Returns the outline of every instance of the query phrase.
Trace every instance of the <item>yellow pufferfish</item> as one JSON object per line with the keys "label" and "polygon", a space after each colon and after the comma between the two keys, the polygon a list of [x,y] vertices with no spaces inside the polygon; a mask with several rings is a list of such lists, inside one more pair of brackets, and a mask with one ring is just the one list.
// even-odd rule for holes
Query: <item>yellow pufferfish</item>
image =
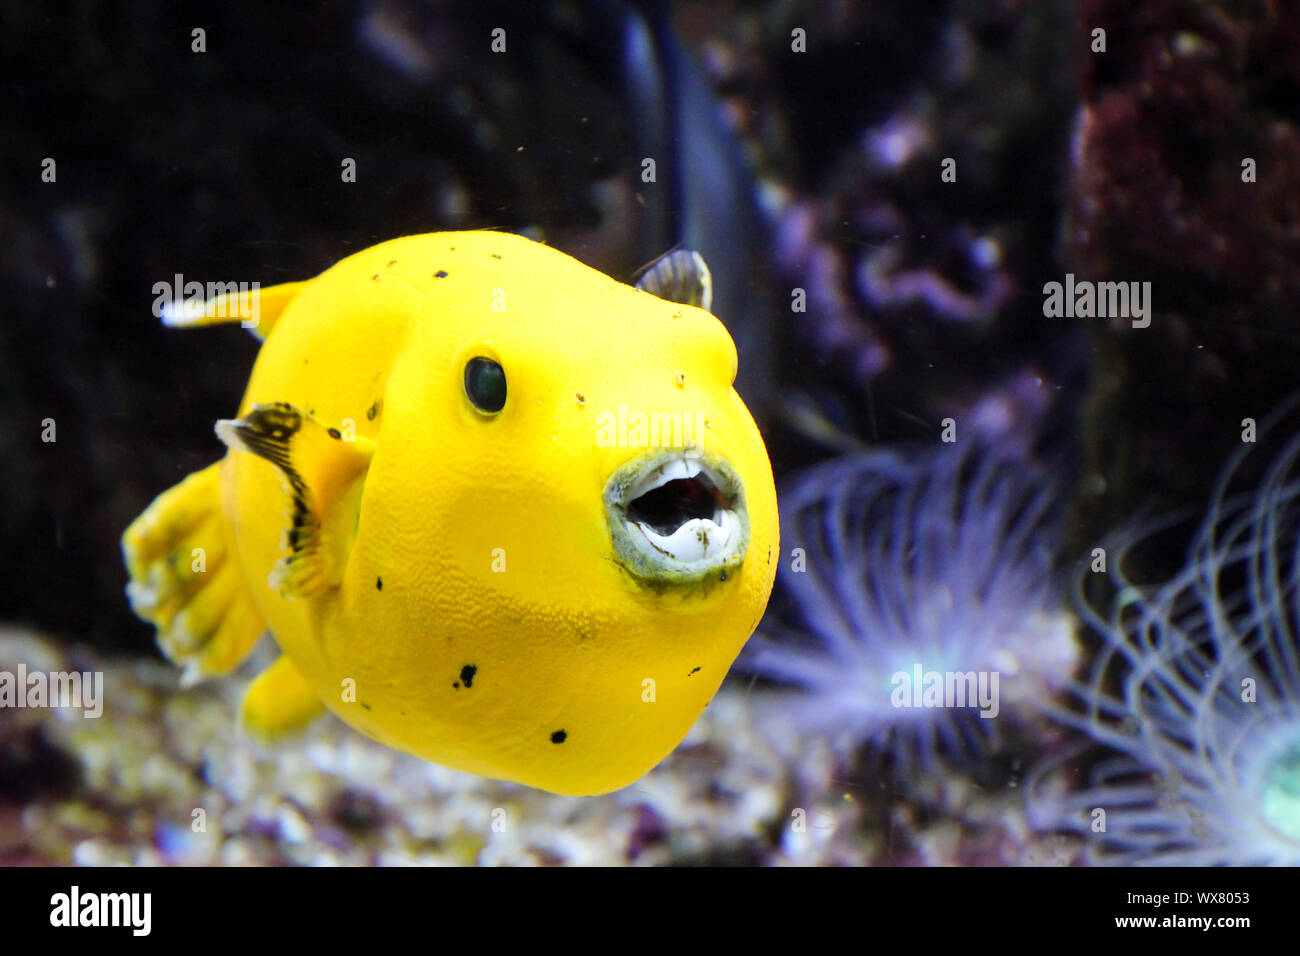
{"label": "yellow pufferfish", "polygon": [[[237,419],[216,423],[227,456],[160,495],[123,535],[135,613],[157,626],[160,646],[191,681],[231,671],[268,628],[282,654],[250,684],[241,723],[263,738],[298,730],[327,708],[358,731],[388,746],[461,770],[574,796],[607,792],[635,782],[677,746],[710,700],[765,610],[778,558],[778,515],[771,469],[759,429],[732,385],[737,369],[736,346],[708,306],[707,270],[698,255],[678,253],[643,284],[666,297],[622,284],[545,245],[502,232],[452,232],[397,238],[352,255],[311,280],[261,289],[251,301],[261,346]],[[232,295],[164,313],[172,326],[240,320]]]}

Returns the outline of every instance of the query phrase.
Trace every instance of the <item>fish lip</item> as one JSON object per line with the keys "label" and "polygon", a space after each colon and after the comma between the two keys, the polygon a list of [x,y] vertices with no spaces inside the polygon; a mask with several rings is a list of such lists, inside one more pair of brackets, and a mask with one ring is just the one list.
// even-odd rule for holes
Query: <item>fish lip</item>
{"label": "fish lip", "polygon": [[[607,523],[617,562],[644,584],[659,588],[696,585],[704,581],[725,582],[743,563],[750,539],[750,523],[745,501],[744,486],[734,466],[724,457],[690,448],[659,449],[636,456],[618,467],[607,481],[603,496]],[[714,512],[723,516],[722,526],[706,518],[696,529],[708,535],[726,534],[723,545],[695,544],[706,552],[693,559],[681,559],[660,539],[657,543],[642,523],[629,518],[628,507],[641,495],[674,479],[665,470],[681,471],[682,467],[706,476],[726,502]],[[689,521],[677,526],[681,532]],[[695,534],[696,542],[707,541]]]}

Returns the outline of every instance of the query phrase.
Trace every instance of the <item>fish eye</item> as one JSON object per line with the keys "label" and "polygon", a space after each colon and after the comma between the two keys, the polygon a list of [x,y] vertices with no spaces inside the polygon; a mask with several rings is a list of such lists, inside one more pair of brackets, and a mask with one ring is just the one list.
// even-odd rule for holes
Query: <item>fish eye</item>
{"label": "fish eye", "polygon": [[484,357],[474,357],[466,364],[464,380],[466,395],[477,410],[486,414],[495,414],[503,408],[506,400],[507,390],[504,369],[497,361]]}

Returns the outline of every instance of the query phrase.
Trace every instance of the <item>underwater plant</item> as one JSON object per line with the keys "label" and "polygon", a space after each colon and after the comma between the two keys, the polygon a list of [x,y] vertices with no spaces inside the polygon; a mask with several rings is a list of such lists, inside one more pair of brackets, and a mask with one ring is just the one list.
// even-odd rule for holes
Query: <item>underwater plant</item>
{"label": "underwater plant", "polygon": [[778,713],[792,718],[800,732],[825,736],[843,753],[867,744],[905,764],[929,764],[935,756],[984,754],[998,745],[998,718],[1034,707],[1072,672],[1077,652],[1058,563],[1060,484],[1049,469],[988,439],[910,449],[855,453],[818,465],[792,478],[781,493],[783,558],[777,576],[790,623],[766,621],[740,662],[750,673],[800,688]]}
{"label": "underwater plant", "polygon": [[[1083,596],[1090,569],[1080,580],[1078,608],[1101,644],[1086,678],[1070,683],[1071,706],[1053,716],[1084,734],[1088,740],[1034,770],[1027,787],[1029,820],[1036,829],[1074,832],[1085,836],[1084,858],[1089,863],[1179,865],[1300,865],[1300,649],[1296,628],[1300,612],[1300,438],[1297,434],[1273,460],[1255,491],[1233,491],[1250,444],[1231,457],[1216,485],[1208,511],[1193,533],[1181,571],[1159,586],[1138,585],[1126,570],[1137,547],[1179,524],[1174,516],[1127,533],[1105,578],[1114,589],[1108,614]],[[1095,743],[1108,751],[1092,767],[1083,790],[1066,786],[1080,756]]]}

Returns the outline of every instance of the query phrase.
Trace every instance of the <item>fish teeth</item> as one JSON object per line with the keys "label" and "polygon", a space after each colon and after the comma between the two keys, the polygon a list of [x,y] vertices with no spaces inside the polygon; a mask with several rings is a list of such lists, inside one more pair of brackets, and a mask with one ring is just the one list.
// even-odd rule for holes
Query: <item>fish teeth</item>
{"label": "fish teeth", "polygon": [[724,552],[736,526],[735,515],[729,511],[717,511],[714,520],[697,518],[686,522],[669,535],[662,535],[643,522],[628,522],[629,529],[640,532],[655,549],[669,555],[682,563],[689,564],[713,560]]}
{"label": "fish teeth", "polygon": [[[625,568],[641,579],[679,585],[711,577],[721,570],[720,580],[727,581],[728,571],[740,565],[748,545],[749,531],[743,488],[731,464],[724,458],[706,458],[698,448],[692,446],[628,461],[608,479],[604,495],[607,522],[616,557]],[[674,481],[693,481],[703,487],[684,489],[681,498],[667,494],[654,496],[660,500],[638,501]]]}
{"label": "fish teeth", "polygon": [[694,478],[705,470],[698,460],[683,456],[670,459],[652,471],[631,488],[626,499],[631,501],[674,480]]}

